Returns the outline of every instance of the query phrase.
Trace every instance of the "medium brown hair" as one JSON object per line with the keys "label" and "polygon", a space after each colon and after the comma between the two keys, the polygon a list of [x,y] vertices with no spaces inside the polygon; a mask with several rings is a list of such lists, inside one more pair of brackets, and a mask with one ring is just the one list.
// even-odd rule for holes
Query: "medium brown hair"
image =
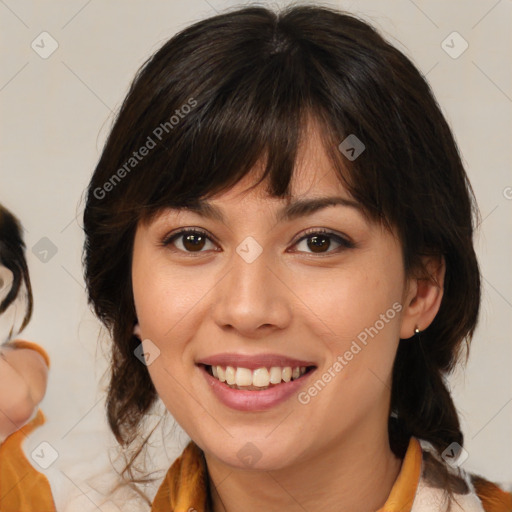
{"label": "medium brown hair", "polygon": [[[440,453],[453,442],[464,443],[455,406],[443,379],[458,361],[464,340],[468,344],[476,326],[480,300],[480,276],[472,238],[478,212],[454,137],[426,80],[410,60],[367,23],[351,15],[325,7],[301,5],[275,12],[263,7],[247,7],[199,21],[172,37],[140,68],[121,107],[90,182],[84,216],[85,243],[84,250],[85,277],[90,304],[112,335],[112,361],[107,407],[109,425],[120,443],[127,446],[137,438],[140,421],[158,397],[146,367],[133,354],[140,341],[132,334],[136,320],[131,279],[131,257],[136,226],[168,206],[183,207],[231,188],[263,158],[266,164],[261,179],[268,181],[268,193],[277,198],[289,197],[289,185],[308,118],[318,123],[326,150],[342,182],[370,218],[395,230],[402,243],[406,273],[420,272],[423,255],[444,256],[446,267],[443,299],[437,316],[416,340],[400,340],[393,373],[389,433],[392,450],[402,457],[411,435],[431,442]],[[352,133],[366,146],[361,155],[352,161],[337,148]],[[142,147],[150,148],[140,160],[132,155]]]}

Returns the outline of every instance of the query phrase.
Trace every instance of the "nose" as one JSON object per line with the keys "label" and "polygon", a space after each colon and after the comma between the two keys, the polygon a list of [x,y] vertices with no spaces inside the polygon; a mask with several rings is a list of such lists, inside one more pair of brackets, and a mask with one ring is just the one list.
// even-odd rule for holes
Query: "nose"
{"label": "nose", "polygon": [[291,299],[292,293],[283,277],[279,276],[279,270],[277,265],[270,264],[264,250],[254,261],[247,260],[234,251],[230,268],[228,272],[215,288],[212,297],[212,312],[214,320],[219,327],[224,330],[234,330],[246,338],[256,338],[269,335],[272,331],[285,328],[291,321]]}

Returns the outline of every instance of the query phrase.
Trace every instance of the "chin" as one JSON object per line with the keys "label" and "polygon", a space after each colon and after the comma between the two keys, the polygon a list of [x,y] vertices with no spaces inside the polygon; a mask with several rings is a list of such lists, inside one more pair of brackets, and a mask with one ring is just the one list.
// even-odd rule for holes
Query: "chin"
{"label": "chin", "polygon": [[296,448],[297,445],[303,447],[302,443],[292,443],[288,437],[287,442],[277,439],[253,438],[247,437],[221,443],[213,441],[205,446],[207,452],[219,460],[224,464],[240,470],[251,470],[270,471],[283,469],[295,463],[299,454]]}

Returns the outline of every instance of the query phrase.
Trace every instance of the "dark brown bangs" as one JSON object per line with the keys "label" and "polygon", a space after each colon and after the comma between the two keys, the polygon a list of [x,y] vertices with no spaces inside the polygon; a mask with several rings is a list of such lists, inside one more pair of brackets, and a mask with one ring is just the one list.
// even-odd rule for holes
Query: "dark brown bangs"
{"label": "dark brown bangs", "polygon": [[[256,53],[252,63],[242,62],[238,68],[233,66],[228,74],[216,68],[215,62],[203,62],[200,70],[190,70],[190,74],[203,72],[206,79],[198,86],[196,77],[192,83],[182,85],[197,104],[191,112],[183,118],[177,130],[166,135],[144,167],[144,172],[152,176],[147,184],[152,189],[144,193],[147,203],[139,205],[144,207],[143,220],[163,207],[185,205],[199,198],[206,198],[228,189],[237,183],[261,161],[266,162],[260,181],[269,178],[269,194],[276,197],[286,197],[295,165],[299,146],[307,128],[307,118],[322,107],[312,105],[311,91],[304,74],[305,63],[292,51],[272,54],[262,46]],[[178,109],[187,100],[183,96],[169,108],[168,112]],[[217,77],[209,83],[208,76]],[[160,126],[163,121],[153,123]]]}
{"label": "dark brown bangs", "polygon": [[[178,34],[162,47],[139,71],[118,116],[102,158],[90,188],[99,187],[101,195],[105,183],[114,180],[103,201],[115,201],[121,211],[135,213],[134,221],[147,221],[163,208],[184,206],[228,189],[237,183],[259,163],[266,162],[259,182],[268,177],[268,195],[275,197],[287,197],[299,148],[311,120],[321,129],[325,147],[349,192],[356,192],[364,209],[375,210],[374,199],[379,184],[371,179],[357,187],[358,178],[348,175],[356,166],[340,153],[337,146],[351,132],[363,139],[369,138],[362,128],[360,116],[354,109],[354,92],[341,83],[334,83],[335,63],[330,63],[333,73],[325,74],[322,50],[288,30],[286,16],[282,17],[278,28],[268,12],[257,8],[244,10],[244,22],[237,26],[223,27],[222,15],[217,21],[218,29],[229,31],[230,37],[209,40],[200,23],[188,29],[188,35]],[[348,72],[362,64],[347,56],[344,65]],[[147,155],[135,162],[132,153],[147,147]],[[253,27],[260,24],[260,30],[243,30],[244,23]],[[138,128],[118,134],[121,126]],[[120,169],[123,177],[118,181],[115,175]],[[336,48],[341,58],[344,48]],[[232,60],[226,61],[226,55],[233,55]],[[357,78],[364,79],[364,69]]]}

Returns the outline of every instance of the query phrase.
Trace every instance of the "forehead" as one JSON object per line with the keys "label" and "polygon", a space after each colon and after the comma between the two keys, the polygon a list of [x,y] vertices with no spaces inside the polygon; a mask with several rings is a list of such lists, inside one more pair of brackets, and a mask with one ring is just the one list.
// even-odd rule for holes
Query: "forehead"
{"label": "forehead", "polygon": [[268,195],[265,181],[261,182],[258,186],[249,190],[257,181],[264,171],[265,159],[260,159],[250,172],[246,175],[234,186],[221,194],[212,197],[212,202],[220,201],[227,202],[245,200],[252,198],[279,206],[294,200],[308,197],[341,196],[347,199],[351,198],[332,162],[326,151],[325,143],[322,139],[319,126],[314,120],[310,119],[305,127],[301,143],[298,148],[294,169],[289,188],[290,198],[278,198]]}

